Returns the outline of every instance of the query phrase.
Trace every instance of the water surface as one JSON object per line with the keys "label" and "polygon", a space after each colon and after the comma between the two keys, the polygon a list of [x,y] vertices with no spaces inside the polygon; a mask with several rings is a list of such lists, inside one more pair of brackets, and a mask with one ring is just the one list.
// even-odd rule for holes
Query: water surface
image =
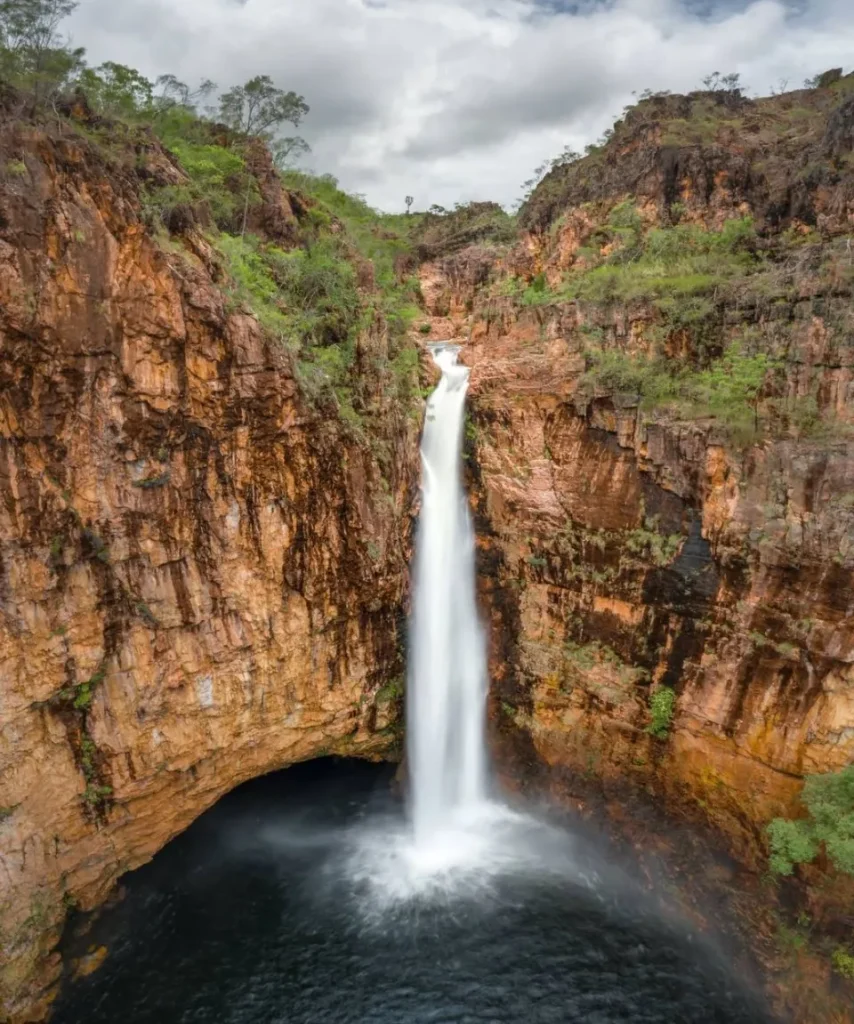
{"label": "water surface", "polygon": [[313,762],[248,784],[224,799],[141,870],[127,877],[125,900],[103,914],[79,945],[106,944],[111,952],[103,967],[91,977],[66,986],[55,1016],[57,1024],[428,1024],[532,1024],[636,1022],[640,1024],[759,1024],[764,1013],[732,974],[725,955],[678,918],[664,919],[654,902],[596,848],[571,835],[515,818],[491,826],[492,852],[472,848],[463,869],[452,864],[433,887],[413,884],[434,869],[407,861],[401,812],[389,792],[389,768],[351,762]]}

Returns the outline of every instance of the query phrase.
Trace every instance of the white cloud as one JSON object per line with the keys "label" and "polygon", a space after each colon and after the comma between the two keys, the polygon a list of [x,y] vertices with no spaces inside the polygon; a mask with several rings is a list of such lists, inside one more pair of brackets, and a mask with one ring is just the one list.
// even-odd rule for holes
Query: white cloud
{"label": "white cloud", "polygon": [[270,74],[280,86],[303,93],[313,109],[302,129],[315,150],[307,163],[339,177],[343,186],[385,209],[401,209],[404,195],[415,195],[418,207],[480,198],[512,203],[532,168],[569,144],[578,149],[601,134],[636,91],[646,88],[687,91],[711,71],[738,72],[755,93],[766,93],[783,79],[796,88],[806,76],[833,66],[846,66],[854,33],[854,6],[843,0],[633,0],[244,0],[83,0],[70,25],[76,43],[87,47],[92,63],[110,59],[135,66],[151,77],[168,71],[191,83],[210,76],[224,88],[258,74]]}

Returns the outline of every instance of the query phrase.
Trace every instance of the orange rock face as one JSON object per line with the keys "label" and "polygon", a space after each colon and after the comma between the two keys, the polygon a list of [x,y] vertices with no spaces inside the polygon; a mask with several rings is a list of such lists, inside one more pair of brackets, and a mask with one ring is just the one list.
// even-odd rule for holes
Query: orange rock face
{"label": "orange rock face", "polygon": [[[321,754],[394,757],[399,704],[380,693],[403,674],[399,628],[403,617],[410,515],[417,471],[416,426],[392,401],[382,402],[371,444],[347,431],[334,414],[312,409],[301,400],[288,354],[266,339],[256,319],[227,305],[216,257],[201,235],[189,234],[183,250],[163,252],[140,224],[137,193],[119,167],[103,166],[88,144],[22,129],[6,143],[22,154],[27,172],[0,185],[0,852],[0,1019],[36,1019],[45,1011],[59,967],[53,949],[68,907],[99,904],[121,874],[143,863],[227,790],[252,777]],[[362,338],[359,357],[369,364],[385,345],[381,334]]]}
{"label": "orange rock face", "polygon": [[[847,439],[825,442],[770,441],[739,451],[721,441],[707,423],[654,419],[630,402],[579,394],[584,339],[576,306],[568,304],[527,311],[478,312],[459,337],[472,370],[469,463],[480,549],[481,591],[491,622],[491,710],[496,734],[520,734],[538,762],[600,778],[604,784],[636,784],[681,814],[713,824],[742,862],[764,871],[767,864],[766,824],[775,817],[801,814],[798,798],[805,774],[836,771],[854,762],[854,632],[850,629],[854,519],[847,509],[854,489],[854,445]],[[812,910],[827,926],[843,926],[851,894],[841,878],[825,883],[823,898],[814,898]],[[652,734],[651,694],[662,685],[675,690],[673,716],[661,738]],[[618,307],[610,330],[630,348],[640,326]],[[429,294],[443,296],[460,285],[449,277],[443,290],[432,266]],[[826,333],[813,321],[798,335],[804,348]]]}

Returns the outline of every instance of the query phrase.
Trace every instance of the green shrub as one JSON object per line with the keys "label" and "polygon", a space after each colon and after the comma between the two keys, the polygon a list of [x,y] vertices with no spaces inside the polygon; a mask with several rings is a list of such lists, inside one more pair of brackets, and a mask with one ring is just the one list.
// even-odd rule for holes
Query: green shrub
{"label": "green shrub", "polygon": [[651,719],[646,731],[658,739],[667,739],[674,714],[676,695],[670,687],[660,687],[650,697],[650,711]]}
{"label": "green shrub", "polygon": [[143,207],[149,223],[167,222],[172,211],[182,205],[191,206],[206,205],[214,222],[222,230],[239,230],[239,221],[246,202],[257,203],[260,199],[257,183],[248,171],[243,157],[238,151],[214,144],[204,136],[211,130],[187,111],[181,115],[176,111],[171,115],[178,119],[178,124],[186,129],[195,124],[188,137],[175,134],[176,126],[160,136],[190,178],[186,184],[162,186],[148,190],[143,196]]}
{"label": "green shrub", "polygon": [[392,361],[390,365],[398,397],[406,402],[419,396],[419,380],[418,376],[419,362],[419,356],[416,348],[411,346],[402,349]]}
{"label": "green shrub", "polygon": [[845,948],[839,947],[832,953],[832,963],[835,971],[846,979],[854,981],[854,956]]}
{"label": "green shrub", "polygon": [[760,427],[761,400],[769,374],[778,363],[765,354],[748,354],[737,341],[706,369],[697,371],[661,357],[631,356],[617,350],[588,350],[588,368],[580,382],[582,390],[634,396],[643,409],[670,405],[679,416],[691,419],[708,418],[718,421],[734,441],[744,443],[753,439]]}
{"label": "green shrub", "polygon": [[683,538],[680,534],[666,536],[658,531],[656,520],[646,520],[643,527],[627,532],[624,538],[624,543],[627,550],[640,557],[649,559],[658,567],[668,566],[674,559],[682,546]]}
{"label": "green shrub", "polygon": [[767,830],[771,846],[770,867],[773,873],[786,876],[792,874],[795,865],[812,862],[823,847],[831,863],[839,870],[854,875],[854,765],[837,772],[806,777],[801,799],[808,811],[808,817],[796,820],[776,819],[770,823]]}
{"label": "green shrub", "polygon": [[674,315],[684,308],[688,319],[697,322],[707,308],[698,302],[693,305],[685,301],[691,297],[707,295],[729,278],[747,273],[757,263],[752,251],[755,234],[752,219],[744,218],[728,221],[719,232],[707,231],[694,225],[679,225],[651,230],[642,240],[640,217],[630,204],[621,204],[612,211],[610,220],[598,239],[599,243],[619,241],[619,246],[601,265],[570,274],[563,291],[567,297],[600,304],[646,299],[664,302],[664,309]]}
{"label": "green shrub", "polygon": [[145,490],[156,489],[167,485],[171,478],[171,472],[167,469],[165,472],[137,481],[132,482],[132,486],[136,488]]}

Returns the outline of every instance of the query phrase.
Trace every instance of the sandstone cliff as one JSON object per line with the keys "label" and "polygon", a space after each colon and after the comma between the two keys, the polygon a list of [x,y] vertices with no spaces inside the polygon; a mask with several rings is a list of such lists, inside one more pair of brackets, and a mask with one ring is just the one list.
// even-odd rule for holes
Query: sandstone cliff
{"label": "sandstone cliff", "polygon": [[[391,757],[397,749],[407,551],[416,467],[417,421],[388,384],[388,335],[380,317],[361,329],[355,349],[363,415],[344,418],[323,395],[309,403],[295,374],[295,359],[237,297],[221,256],[202,231],[207,213],[185,207],[172,212],[173,237],[144,223],[144,183],[171,187],[185,180],[183,172],[153,138],[140,133],[129,143],[111,126],[106,146],[83,110],[72,120],[26,124],[7,119],[0,134],[0,421],[0,1019],[37,1019],[43,1014],[60,966],[53,950],[68,907],[91,907],[102,901],[120,875],[145,861],[227,790],[250,777],[325,753]],[[300,199],[284,193],[263,152],[253,160],[258,187],[249,226],[284,245],[300,237]]]}

